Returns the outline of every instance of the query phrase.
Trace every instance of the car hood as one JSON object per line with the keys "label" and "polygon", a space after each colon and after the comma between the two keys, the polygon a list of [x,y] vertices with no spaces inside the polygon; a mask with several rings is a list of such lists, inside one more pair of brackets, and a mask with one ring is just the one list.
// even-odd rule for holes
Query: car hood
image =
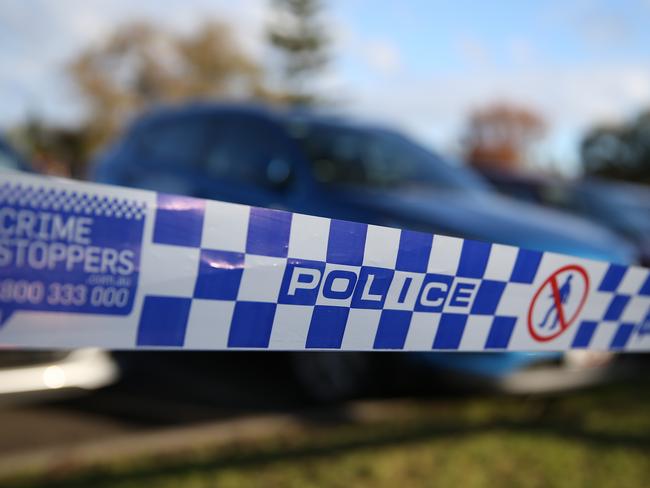
{"label": "car hood", "polygon": [[432,231],[467,238],[517,246],[531,249],[569,254],[586,258],[605,260],[623,264],[632,264],[636,257],[634,248],[626,241],[605,228],[578,217],[485,192],[470,192],[429,190],[389,191],[358,190],[348,193],[348,197],[385,215],[387,220],[384,224],[402,226],[406,223],[419,230]]}

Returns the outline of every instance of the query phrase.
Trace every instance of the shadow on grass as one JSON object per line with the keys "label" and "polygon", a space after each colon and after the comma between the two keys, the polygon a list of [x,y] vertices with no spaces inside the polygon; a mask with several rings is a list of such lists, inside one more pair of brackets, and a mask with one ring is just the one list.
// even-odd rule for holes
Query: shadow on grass
{"label": "shadow on grass", "polygon": [[[581,442],[600,449],[609,449],[618,447],[638,449],[645,451],[650,450],[650,435],[643,433],[638,435],[592,432],[579,427],[579,419],[564,415],[561,419],[540,419],[521,421],[490,421],[478,424],[456,423],[443,425],[429,421],[405,424],[373,425],[364,426],[342,436],[325,435],[321,438],[318,434],[303,445],[286,446],[278,445],[246,452],[205,451],[202,455],[203,459],[189,459],[189,456],[172,458],[158,458],[140,466],[126,467],[123,473],[103,467],[69,477],[70,473],[60,472],[34,482],[24,482],[12,485],[23,487],[96,487],[109,486],[118,482],[131,483],[135,486],[146,485],[149,478],[156,477],[175,476],[190,473],[198,475],[229,468],[256,468],[278,462],[289,461],[297,462],[323,457],[333,456],[364,449],[396,447],[433,440],[455,439],[493,432],[500,432],[559,438]],[[321,425],[331,420],[308,418],[303,419],[307,424],[316,422]]]}

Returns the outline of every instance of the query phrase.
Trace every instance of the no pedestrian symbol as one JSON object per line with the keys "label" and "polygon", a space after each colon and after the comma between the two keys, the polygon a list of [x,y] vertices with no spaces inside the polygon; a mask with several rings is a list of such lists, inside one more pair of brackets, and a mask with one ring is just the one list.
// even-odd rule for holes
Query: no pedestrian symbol
{"label": "no pedestrian symbol", "polygon": [[578,265],[569,265],[561,268],[552,273],[542,284],[532,299],[528,314],[528,328],[531,335],[536,341],[543,342],[549,341],[557,337],[570,327],[577,319],[585,303],[589,290],[589,278],[585,269]]}

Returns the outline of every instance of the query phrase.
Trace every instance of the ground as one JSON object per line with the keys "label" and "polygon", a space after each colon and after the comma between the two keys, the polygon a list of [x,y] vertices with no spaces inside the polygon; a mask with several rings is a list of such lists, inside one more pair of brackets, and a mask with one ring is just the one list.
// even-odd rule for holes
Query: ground
{"label": "ground", "polygon": [[362,423],[344,418],[310,422],[303,430],[257,442],[231,443],[225,447],[188,450],[158,458],[122,459],[94,466],[25,475],[18,479],[6,480],[3,486],[37,487],[41,486],[146,487],[349,486],[486,486],[565,487],[596,486],[637,487],[650,485],[650,380],[641,380],[557,396],[511,397],[500,395],[463,396],[453,395],[394,401],[391,412]]}

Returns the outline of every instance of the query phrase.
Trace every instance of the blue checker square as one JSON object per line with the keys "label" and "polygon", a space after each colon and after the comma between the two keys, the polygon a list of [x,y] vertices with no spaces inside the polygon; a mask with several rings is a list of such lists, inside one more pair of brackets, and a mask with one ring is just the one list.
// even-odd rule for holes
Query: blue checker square
{"label": "blue checker square", "polygon": [[588,348],[597,327],[598,323],[594,321],[582,321],[577,331],[571,346],[573,348],[581,349],[582,348]]}
{"label": "blue checker square", "polygon": [[627,266],[620,265],[616,264],[611,264],[608,269],[599,286],[598,291],[605,292],[613,292],[617,289],[623,278],[625,273],[627,270]]}
{"label": "blue checker square", "polygon": [[381,314],[379,323],[373,346],[374,349],[403,349],[406,338],[409,328],[412,315],[412,312],[400,310],[383,310]]}
{"label": "blue checker square", "polygon": [[157,206],[153,237],[153,243],[191,247],[200,247],[205,209],[205,201],[195,198],[163,194],[158,193],[157,198]]}
{"label": "blue checker square", "polygon": [[430,273],[425,275],[420,290],[419,295],[413,310],[420,312],[441,312],[447,299],[448,291],[452,287],[453,277],[446,275],[434,274]]}
{"label": "blue checker square", "polygon": [[306,348],[340,349],[348,318],[349,310],[347,307],[328,306],[319,306],[314,307],[306,342]]}
{"label": "blue checker square", "polygon": [[394,270],[390,269],[363,266],[360,271],[358,280],[354,289],[354,293],[351,303],[351,308],[379,309],[383,308],[394,274]]}
{"label": "blue checker square", "polygon": [[639,292],[640,295],[646,296],[650,296],[650,273],[649,273],[646,279]]}
{"label": "blue checker square", "polygon": [[518,252],[514,267],[510,279],[511,282],[522,283],[533,283],[540,263],[543,255],[543,252],[521,249]]}
{"label": "blue checker square", "polygon": [[471,314],[476,315],[494,315],[506,285],[505,282],[489,280],[483,280],[480,285],[478,290],[471,310]]}
{"label": "blue checker square", "polygon": [[479,241],[465,240],[463,243],[457,274],[459,277],[474,278],[482,278],[485,272],[490,254],[491,244]]}
{"label": "blue checker square", "polygon": [[366,238],[367,234],[367,225],[363,224],[332,219],[330,223],[330,227],[327,251],[327,263],[357,266],[362,265],[364,256]]}
{"label": "blue checker square", "polygon": [[276,210],[260,208],[251,208],[249,216],[249,220],[246,247],[246,253],[275,257],[287,257],[289,240],[291,228],[292,214],[288,212]]}
{"label": "blue checker square", "polygon": [[435,349],[450,349],[454,350],[458,348],[460,344],[467,320],[468,316],[464,314],[442,314],[440,320],[437,332],[434,340],[433,347]]}
{"label": "blue checker square", "polygon": [[140,318],[137,337],[137,346],[183,346],[186,328],[191,305],[191,298],[152,296],[146,296],[144,302]]}
{"label": "blue checker square", "polygon": [[243,272],[244,258],[245,254],[225,251],[210,250],[202,249],[200,257],[199,271],[195,286],[194,294],[194,298],[222,300],[236,300]]}
{"label": "blue checker square", "polygon": [[620,325],[611,342],[610,347],[611,350],[620,350],[624,349],[634,329],[634,324],[624,323]]}
{"label": "blue checker square", "polygon": [[241,301],[235,304],[228,340],[228,347],[237,348],[267,348],[269,343],[271,333],[276,309],[276,303],[251,302]]}
{"label": "blue checker square", "polygon": [[507,349],[513,331],[516,323],[516,317],[510,317],[496,316],[494,319],[485,344],[485,349]]}
{"label": "blue checker square", "polygon": [[400,271],[413,272],[426,272],[431,251],[433,239],[431,235],[425,233],[407,230],[401,230],[400,239],[396,263],[396,269]]}
{"label": "blue checker square", "polygon": [[284,304],[307,305],[314,305],[316,302],[325,268],[325,263],[320,261],[305,260],[301,259],[289,258],[284,273],[280,289],[278,302]]}
{"label": "blue checker square", "polygon": [[630,299],[630,296],[624,295],[615,295],[612,299],[608,308],[605,313],[603,320],[608,321],[615,321],[619,320],[624,310]]}

